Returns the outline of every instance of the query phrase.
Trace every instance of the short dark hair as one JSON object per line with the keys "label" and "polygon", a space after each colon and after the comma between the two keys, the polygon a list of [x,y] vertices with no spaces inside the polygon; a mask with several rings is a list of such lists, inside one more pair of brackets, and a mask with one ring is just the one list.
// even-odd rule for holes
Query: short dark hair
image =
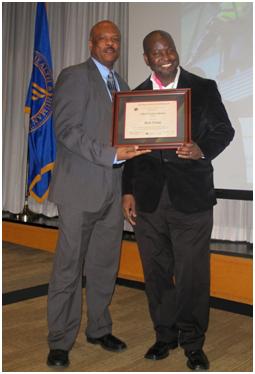
{"label": "short dark hair", "polygon": [[169,33],[165,31],[161,30],[155,30],[146,35],[143,41],[143,47],[144,53],[147,53],[149,49],[149,42],[151,38],[158,34],[159,36],[163,38],[170,39],[173,44],[175,45],[173,39]]}
{"label": "short dark hair", "polygon": [[115,27],[119,34],[120,34],[120,31],[117,25],[111,21],[109,20],[103,20],[98,22],[91,28],[90,33],[89,40],[92,40],[93,42],[95,30],[102,25],[106,24],[110,24],[114,27]]}

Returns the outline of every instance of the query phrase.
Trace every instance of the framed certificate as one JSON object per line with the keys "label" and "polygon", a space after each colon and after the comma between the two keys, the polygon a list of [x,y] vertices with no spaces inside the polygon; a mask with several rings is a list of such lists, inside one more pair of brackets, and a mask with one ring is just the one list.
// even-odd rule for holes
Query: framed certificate
{"label": "framed certificate", "polygon": [[116,92],[114,95],[113,118],[113,146],[123,146],[138,145],[140,149],[159,149],[176,148],[184,142],[191,142],[191,89],[172,89],[168,90],[156,90]]}

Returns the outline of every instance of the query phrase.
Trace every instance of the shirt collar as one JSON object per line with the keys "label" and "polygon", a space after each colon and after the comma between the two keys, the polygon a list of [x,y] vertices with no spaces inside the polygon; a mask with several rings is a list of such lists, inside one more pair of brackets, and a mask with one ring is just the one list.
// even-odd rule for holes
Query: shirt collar
{"label": "shirt collar", "polygon": [[[99,61],[92,57],[91,57],[93,61],[96,65],[103,79],[106,81],[110,70],[104,65],[99,62]],[[111,71],[115,72],[114,71],[113,68]]]}
{"label": "shirt collar", "polygon": [[177,72],[174,81],[169,84],[170,85],[164,86],[163,86],[159,79],[156,76],[154,72],[152,72],[150,79],[152,81],[153,89],[173,89],[177,88],[179,78],[180,74],[180,68],[178,65],[177,70]]}

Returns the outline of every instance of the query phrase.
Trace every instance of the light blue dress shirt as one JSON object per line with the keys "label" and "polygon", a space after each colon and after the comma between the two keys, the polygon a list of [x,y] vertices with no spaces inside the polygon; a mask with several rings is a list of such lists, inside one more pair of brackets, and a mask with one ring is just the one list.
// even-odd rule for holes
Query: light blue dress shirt
{"label": "light blue dress shirt", "polygon": [[[104,81],[105,81],[106,87],[108,91],[109,95],[112,101],[112,96],[108,88],[107,83],[107,78],[109,74],[110,70],[104,65],[102,64],[94,58],[92,56],[92,59],[96,65]],[[114,79],[117,90],[118,92],[120,89],[120,88],[117,80],[114,73],[114,70],[112,69]]]}
{"label": "light blue dress shirt", "polygon": [[[93,61],[96,65],[102,77],[105,82],[107,90],[112,101],[112,96],[108,88],[107,83],[107,78],[109,74],[109,70],[106,66],[102,64],[98,61],[95,58],[91,57]],[[114,70],[112,69],[113,74],[116,87],[119,92],[120,88],[117,80],[114,73]],[[117,160],[117,156],[116,154],[113,163],[114,164],[120,164],[124,162],[124,160],[119,161]]]}

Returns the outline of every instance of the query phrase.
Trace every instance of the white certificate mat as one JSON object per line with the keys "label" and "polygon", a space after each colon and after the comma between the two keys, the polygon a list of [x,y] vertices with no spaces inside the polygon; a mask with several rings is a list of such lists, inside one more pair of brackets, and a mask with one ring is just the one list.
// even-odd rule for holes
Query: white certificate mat
{"label": "white certificate mat", "polygon": [[177,101],[153,101],[148,102],[127,102],[125,105],[125,123],[124,138],[127,139],[152,138],[169,138],[177,136]]}

